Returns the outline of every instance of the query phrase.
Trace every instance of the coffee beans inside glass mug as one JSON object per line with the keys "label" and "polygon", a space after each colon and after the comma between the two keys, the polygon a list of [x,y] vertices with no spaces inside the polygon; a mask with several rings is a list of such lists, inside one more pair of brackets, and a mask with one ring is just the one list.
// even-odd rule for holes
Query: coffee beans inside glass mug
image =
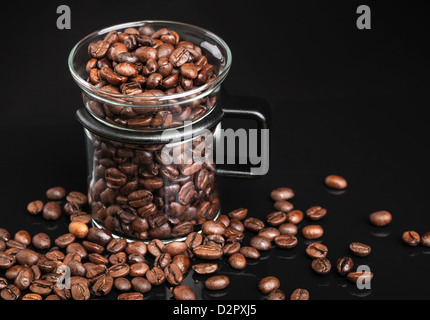
{"label": "coffee beans inside glass mug", "polygon": [[[175,31],[165,28],[155,30],[149,25],[144,25],[139,28],[129,28],[125,30],[112,31],[99,41],[90,44],[88,49],[89,57],[86,67],[89,83],[98,88],[113,94],[122,94],[130,98],[134,98],[135,104],[151,104],[151,100],[144,102],[145,99],[185,92],[209,83],[216,78],[218,70],[209,62],[202,49],[197,45],[181,39],[181,35]],[[88,101],[88,106],[94,115],[118,126],[137,129],[181,126],[186,121],[192,121],[199,118],[214,106],[216,99],[216,95],[212,94],[205,98],[198,99],[186,104],[177,104],[168,108],[145,108],[118,106],[93,100]]]}

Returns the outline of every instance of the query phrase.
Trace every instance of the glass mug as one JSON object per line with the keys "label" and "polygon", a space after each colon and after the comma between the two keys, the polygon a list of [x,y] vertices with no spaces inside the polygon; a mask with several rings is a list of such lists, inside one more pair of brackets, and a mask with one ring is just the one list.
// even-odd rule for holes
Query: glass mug
{"label": "glass mug", "polygon": [[[216,142],[221,138],[221,120],[226,117],[254,119],[260,129],[267,129],[268,108],[264,101],[253,99],[238,99],[238,105],[247,100],[248,108],[223,106],[220,102],[221,85],[230,70],[232,59],[230,49],[224,41],[213,33],[198,27],[177,22],[161,21],[138,21],[114,26],[92,33],[79,42],[72,50],[69,57],[69,69],[75,81],[82,90],[85,107],[77,111],[77,118],[84,127],[86,139],[89,174],[88,185],[88,197],[94,225],[105,228],[114,234],[132,240],[148,241],[156,238],[166,242],[183,239],[190,233],[198,230],[203,222],[216,219],[222,210],[217,185],[217,175],[244,177],[254,176],[252,172],[224,169],[217,167],[213,160]],[[138,28],[145,24],[151,25],[155,30],[166,28],[176,31],[182,39],[200,47],[207,60],[214,68],[215,77],[209,79],[202,85],[187,91],[177,90],[167,95],[154,94],[149,90],[140,95],[127,95],[104,90],[89,83],[86,65],[89,59],[88,52],[89,45],[103,39],[113,30],[120,32],[128,28]]]}

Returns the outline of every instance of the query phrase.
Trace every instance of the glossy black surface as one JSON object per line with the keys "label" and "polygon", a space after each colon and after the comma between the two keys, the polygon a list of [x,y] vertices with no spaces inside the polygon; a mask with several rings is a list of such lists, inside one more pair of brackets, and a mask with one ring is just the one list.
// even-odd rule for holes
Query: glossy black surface
{"label": "glossy black surface", "polygon": [[[373,246],[372,254],[366,258],[354,258],[355,264],[368,264],[375,275],[371,290],[362,291],[333,272],[327,276],[316,276],[310,268],[311,261],[304,253],[307,242],[299,235],[299,246],[289,251],[273,249],[256,261],[250,261],[244,272],[232,271],[225,258],[220,263],[220,273],[232,277],[229,289],[214,293],[203,289],[204,277],[189,273],[184,283],[193,286],[199,299],[265,299],[255,288],[261,278],[272,275],[281,279],[281,289],[289,296],[295,288],[309,289],[312,299],[430,299],[430,248],[409,248],[402,244],[401,235],[405,230],[415,230],[421,234],[430,231],[429,197],[428,122],[425,112],[428,107],[428,58],[423,47],[428,38],[425,11],[417,5],[394,6],[389,0],[372,4],[372,31],[358,31],[355,25],[357,3],[341,1],[289,1],[283,8],[277,8],[279,2],[255,4],[248,1],[185,1],[127,1],[128,7],[119,2],[91,1],[70,4],[72,11],[72,30],[56,30],[56,7],[61,4],[54,1],[34,2],[25,6],[8,3],[4,9],[13,20],[1,22],[4,35],[1,53],[2,69],[2,94],[0,131],[2,138],[0,158],[1,194],[0,225],[12,233],[25,228],[32,233],[47,232],[54,238],[66,232],[67,222],[65,216],[59,222],[45,222],[39,217],[31,217],[26,212],[27,202],[44,198],[45,189],[60,184],[70,190],[86,191],[87,172],[83,131],[74,114],[83,105],[80,92],[67,71],[67,56],[73,45],[87,34],[112,24],[145,19],[176,20],[198,25],[215,32],[229,44],[233,53],[233,68],[225,84],[229,94],[237,96],[258,96],[268,101],[272,110],[271,139],[271,166],[268,176],[253,181],[227,178],[221,179],[223,214],[240,207],[249,208],[249,215],[262,218],[273,211],[270,190],[282,186],[292,187],[297,194],[292,204],[304,211],[315,204],[328,208],[328,214],[321,223],[326,231],[322,241],[329,249],[329,258],[334,264],[338,257],[349,255],[348,243],[359,241]],[[327,174],[339,174],[348,179],[349,187],[343,194],[334,194],[323,185]],[[379,210],[389,210],[393,215],[393,224],[379,230],[368,223],[368,214]],[[165,285],[144,296],[148,299],[169,299],[171,295]],[[243,123],[228,120],[222,125],[238,127]],[[305,220],[300,227],[310,223]]]}

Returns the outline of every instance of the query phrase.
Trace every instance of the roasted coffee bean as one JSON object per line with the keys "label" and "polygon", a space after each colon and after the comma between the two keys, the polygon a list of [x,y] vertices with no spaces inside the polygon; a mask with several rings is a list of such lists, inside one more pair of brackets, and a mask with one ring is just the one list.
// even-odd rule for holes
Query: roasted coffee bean
{"label": "roasted coffee bean", "polygon": [[45,256],[48,260],[55,261],[63,261],[65,258],[65,256],[61,251],[57,250],[51,249],[51,251],[47,252],[45,255]]}
{"label": "roasted coffee bean", "polygon": [[174,241],[165,245],[162,250],[163,253],[168,253],[172,256],[182,254],[186,251],[188,247],[186,243],[184,242]]}
{"label": "roasted coffee bean", "polygon": [[306,213],[307,218],[313,221],[317,221],[320,220],[326,216],[327,212],[327,210],[319,206],[314,206],[307,210]]}
{"label": "roasted coffee bean", "polygon": [[115,238],[110,241],[107,246],[106,249],[109,253],[115,254],[122,251],[126,248],[127,244],[127,240],[125,239],[119,238]]}
{"label": "roasted coffee bean", "polygon": [[244,225],[246,229],[253,232],[257,232],[264,228],[265,227],[264,222],[258,219],[250,217],[244,221]]}
{"label": "roasted coffee bean", "polygon": [[50,294],[52,291],[53,284],[49,281],[45,280],[35,280],[30,287],[30,291],[34,293],[38,294],[42,296],[46,296]]}
{"label": "roasted coffee bean", "polygon": [[170,56],[170,64],[171,62],[174,67],[180,67],[186,63],[189,59],[190,57],[190,53],[186,48],[180,47],[173,51],[171,55]]}
{"label": "roasted coffee bean", "polygon": [[268,251],[271,247],[271,240],[265,237],[259,236],[255,236],[251,238],[250,243],[251,247],[252,247],[260,251]]}
{"label": "roasted coffee bean", "polygon": [[10,249],[14,249],[15,252],[19,251],[19,250],[27,248],[25,247],[27,246],[22,243],[15,240],[10,240],[6,242],[6,247]]}
{"label": "roasted coffee bean", "polygon": [[6,242],[10,240],[11,239],[11,235],[10,234],[6,229],[2,228],[0,228],[0,240],[2,240]]}
{"label": "roasted coffee bean", "polygon": [[104,276],[100,278],[93,284],[92,290],[96,296],[104,296],[108,295],[111,291],[113,286],[114,279],[110,276]]}
{"label": "roasted coffee bean", "polygon": [[36,234],[32,239],[32,243],[35,248],[39,250],[45,250],[50,248],[51,246],[51,241],[50,236],[44,233],[38,233],[40,234]]}
{"label": "roasted coffee bean", "polygon": [[165,245],[164,244],[161,240],[157,239],[155,239],[150,242],[149,242],[147,247],[150,254],[156,257],[162,253]]}
{"label": "roasted coffee bean", "polygon": [[140,263],[144,263],[145,261],[145,257],[143,255],[135,253],[134,253],[127,256],[127,263],[131,265],[133,264]]}
{"label": "roasted coffee bean", "polygon": [[264,237],[272,241],[277,237],[280,235],[280,231],[277,229],[273,227],[268,227],[259,231],[258,236]]}
{"label": "roasted coffee bean", "polygon": [[229,256],[238,253],[241,247],[240,242],[233,240],[235,241],[230,241],[225,244],[222,248],[224,255]]}
{"label": "roasted coffee bean", "polygon": [[32,293],[28,294],[27,294],[22,297],[22,300],[41,300],[43,299],[41,295],[36,294]]}
{"label": "roasted coffee bean", "polygon": [[217,275],[219,276],[214,276],[209,278],[205,281],[205,285],[206,289],[213,291],[222,290],[226,288],[230,285],[230,280],[227,276],[221,275]]}
{"label": "roasted coffee bean", "polygon": [[85,224],[86,223],[74,221],[76,222],[71,222],[69,225],[69,232],[79,239],[84,239],[88,234],[88,226]]}
{"label": "roasted coffee bean", "polygon": [[19,289],[23,291],[29,288],[34,278],[34,274],[31,268],[25,267],[21,269],[14,281],[14,285]]}
{"label": "roasted coffee bean", "polygon": [[38,263],[40,256],[39,254],[32,250],[28,249],[23,249],[19,251],[18,251],[16,255],[16,262],[25,267],[30,267]]}
{"label": "roasted coffee bean", "polygon": [[272,200],[276,202],[285,200],[284,201],[292,199],[295,195],[293,190],[289,188],[280,188],[276,189],[271,192],[271,196]]}
{"label": "roasted coffee bean", "polygon": [[91,221],[91,215],[88,214],[84,212],[77,212],[79,213],[72,214],[70,217],[70,221],[73,222],[80,222],[85,224],[89,224]]}
{"label": "roasted coffee bean", "polygon": [[238,251],[246,257],[244,258],[254,259],[258,259],[260,256],[260,252],[256,249],[252,247],[247,246],[239,248],[241,249]]}
{"label": "roasted coffee bean", "polygon": [[89,258],[90,262],[97,264],[101,264],[106,265],[109,263],[109,260],[103,256],[97,253],[92,253],[88,255],[88,260]]}
{"label": "roasted coffee bean", "polygon": [[287,213],[293,210],[294,208],[294,207],[291,202],[284,200],[279,201],[275,202],[274,207],[275,210],[280,211],[286,213]]}
{"label": "roasted coffee bean", "polygon": [[295,236],[285,235],[280,235],[276,237],[275,236],[274,241],[275,243],[278,248],[285,249],[291,249],[297,246],[298,240]]}
{"label": "roasted coffee bean", "polygon": [[43,202],[36,200],[38,201],[33,201],[29,203],[27,207],[27,211],[32,215],[37,215],[41,213],[42,213],[44,206]]}
{"label": "roasted coffee bean", "polygon": [[267,296],[267,300],[284,300],[286,299],[285,295],[283,291],[279,289],[277,289],[270,292],[271,293]]}
{"label": "roasted coffee bean", "polygon": [[67,195],[66,199],[68,202],[75,203],[81,206],[82,206],[86,205],[88,201],[87,196],[80,192],[74,191],[72,192],[71,192]]}
{"label": "roasted coffee bean", "polygon": [[71,275],[74,276],[85,277],[87,272],[85,266],[79,261],[75,260],[71,260],[67,265],[69,267]]}
{"label": "roasted coffee bean", "polygon": [[308,256],[314,259],[317,259],[326,258],[328,253],[328,249],[325,245],[318,243],[312,243],[307,247],[306,252]]}
{"label": "roasted coffee bean", "polygon": [[267,223],[272,226],[279,226],[285,222],[287,218],[287,217],[286,213],[278,211],[277,212],[269,213],[271,214],[267,215]]}
{"label": "roasted coffee bean", "polygon": [[47,203],[46,203],[43,209],[43,218],[46,220],[57,220],[60,218],[62,211],[61,207],[60,206],[57,202],[49,202]]}
{"label": "roasted coffee bean", "polygon": [[177,265],[180,269],[183,274],[185,274],[188,270],[191,264],[190,258],[187,255],[183,254],[173,256],[172,263]]}
{"label": "roasted coffee bean", "polygon": [[88,286],[83,283],[77,282],[78,283],[73,283],[71,286],[71,294],[73,299],[76,300],[89,300],[91,296],[90,290],[89,290]]}
{"label": "roasted coffee bean", "polygon": [[310,296],[309,292],[307,290],[303,289],[297,289],[291,294],[290,299],[290,300],[297,301],[301,300],[304,301],[309,300]]}
{"label": "roasted coffee bean", "polygon": [[331,188],[340,190],[345,189],[346,189],[348,185],[346,179],[340,176],[336,175],[330,175],[326,177],[325,182],[326,185]]}
{"label": "roasted coffee bean", "polygon": [[429,232],[425,233],[425,234],[421,236],[421,245],[426,247],[430,247],[430,232]]}
{"label": "roasted coffee bean", "polygon": [[215,260],[220,258],[223,256],[223,252],[221,248],[215,246],[207,245],[201,245],[193,249],[193,253],[199,258],[207,260]]}
{"label": "roasted coffee bean", "polygon": [[171,284],[172,285],[176,286],[182,283],[183,279],[183,274],[181,270],[177,265],[172,263],[166,267],[165,267],[164,271],[166,278],[167,282]]}
{"label": "roasted coffee bean", "polygon": [[120,294],[117,298],[119,300],[134,300],[132,301],[139,300],[144,300],[144,297],[142,293],[136,292],[132,292],[128,293],[124,293]]}
{"label": "roasted coffee bean", "polygon": [[188,248],[193,249],[197,247],[202,244],[203,240],[203,236],[199,233],[195,232],[191,232],[186,238],[185,243],[187,244]]}
{"label": "roasted coffee bean", "polygon": [[326,258],[320,258],[322,259],[317,259],[313,261],[311,265],[313,270],[317,273],[321,275],[325,275],[329,273],[331,270],[331,265],[330,261]]}
{"label": "roasted coffee bean", "polygon": [[13,285],[7,285],[0,293],[0,297],[4,300],[12,301],[13,300],[18,300],[21,294],[20,290],[15,286]]}
{"label": "roasted coffee bean", "polygon": [[158,286],[165,282],[166,279],[164,271],[161,268],[157,267],[152,268],[154,269],[149,270],[146,272],[146,276],[147,280],[152,284],[150,285]]}
{"label": "roasted coffee bean", "polygon": [[132,287],[130,281],[126,278],[116,278],[114,281],[114,285],[115,289],[119,291],[124,292],[130,291]]}
{"label": "roasted coffee bean", "polygon": [[161,254],[155,258],[154,265],[159,267],[162,269],[164,269],[166,267],[171,263],[172,259],[171,255],[168,253],[163,253]]}
{"label": "roasted coffee bean", "polygon": [[130,266],[125,263],[120,264],[112,265],[108,270],[108,274],[114,278],[123,277],[127,276],[128,275],[130,270]]}
{"label": "roasted coffee bean", "polygon": [[351,252],[355,255],[360,257],[364,257],[368,256],[371,252],[371,247],[367,245],[357,242],[353,242],[355,243],[351,243],[349,247]]}
{"label": "roasted coffee bean", "polygon": [[351,272],[346,275],[347,279],[352,282],[357,284],[360,280],[362,284],[367,283],[371,280],[372,280],[374,276],[373,273],[369,272]]}
{"label": "roasted coffee bean", "polygon": [[298,224],[303,221],[304,216],[303,212],[299,210],[294,210],[287,213],[287,219],[286,221],[293,224],[297,225]]}
{"label": "roasted coffee bean", "polygon": [[147,252],[147,245],[143,242],[139,241],[135,241],[135,242],[128,243],[125,249],[126,254],[130,255],[131,254],[140,254],[144,256]]}
{"label": "roasted coffee bean", "polygon": [[132,279],[131,284],[132,289],[137,292],[141,293],[145,293],[149,292],[152,288],[152,286],[150,282],[146,279],[141,277],[136,277]]}
{"label": "roasted coffee bean", "polygon": [[354,267],[354,263],[352,259],[348,257],[343,257],[339,259],[338,259],[336,264],[336,268],[337,272],[341,275],[345,275],[351,272],[353,272],[352,271]]}
{"label": "roasted coffee bean", "polygon": [[55,187],[48,189],[46,192],[46,197],[50,200],[56,201],[61,200],[65,198],[67,193],[66,189],[62,187]]}
{"label": "roasted coffee bean", "polygon": [[229,213],[228,215],[230,219],[243,220],[245,219],[248,213],[248,210],[243,208],[239,208]]}
{"label": "roasted coffee bean", "polygon": [[280,225],[278,229],[279,229],[281,235],[290,235],[294,236],[297,235],[298,231],[298,229],[296,225],[291,223],[285,223],[281,225]]}
{"label": "roasted coffee bean", "polygon": [[6,278],[11,281],[14,281],[23,268],[23,267],[19,265],[16,265],[12,266],[6,270],[5,275]]}
{"label": "roasted coffee bean", "polygon": [[63,211],[69,216],[71,216],[82,211],[82,210],[81,206],[74,202],[67,202],[64,206]]}
{"label": "roasted coffee bean", "polygon": [[215,273],[218,269],[218,264],[214,263],[202,263],[194,265],[193,264],[192,268],[197,274],[201,274],[202,275]]}
{"label": "roasted coffee bean", "polygon": [[64,248],[68,246],[69,244],[73,243],[76,239],[76,238],[73,234],[69,233],[62,235],[55,239],[54,244],[60,248]]}
{"label": "roasted coffee bean", "polygon": [[20,230],[22,231],[18,231],[14,236],[14,240],[24,245],[25,246],[27,246],[31,244],[31,239],[32,239],[30,234],[26,231],[24,230]]}
{"label": "roasted coffee bean", "polygon": [[106,54],[109,48],[110,44],[108,41],[104,40],[99,40],[98,42],[94,43],[91,44],[89,48],[89,52],[92,57],[98,59],[103,58]]}
{"label": "roasted coffee bean", "polygon": [[100,245],[105,246],[113,239],[112,235],[109,231],[102,229],[101,229],[94,227],[95,228],[90,228],[87,236],[87,240],[93,242],[94,242]]}
{"label": "roasted coffee bean", "polygon": [[324,233],[324,231],[322,227],[318,225],[311,225],[307,226],[302,229],[302,233],[303,237],[309,240],[317,239],[322,237]]}
{"label": "roasted coffee bean", "polygon": [[149,269],[149,267],[146,263],[140,262],[139,263],[135,263],[130,266],[129,271],[129,275],[132,277],[144,277]]}
{"label": "roasted coffee bean", "polygon": [[259,283],[257,287],[260,292],[264,294],[268,294],[273,291],[279,289],[280,285],[280,282],[278,278],[272,276],[268,276],[268,277],[263,278]]}
{"label": "roasted coffee bean", "polygon": [[403,241],[406,245],[414,247],[419,245],[421,240],[420,237],[420,236],[417,232],[413,231],[408,231],[403,233],[402,238]]}
{"label": "roasted coffee bean", "polygon": [[8,284],[7,279],[0,277],[0,291],[4,289],[6,287],[7,287]]}
{"label": "roasted coffee bean", "polygon": [[221,222],[215,221],[207,221],[202,224],[202,230],[205,235],[224,235],[226,232],[226,228]]}
{"label": "roasted coffee bean", "polygon": [[227,226],[227,230],[231,230],[231,228],[232,228],[238,231],[243,233],[245,231],[245,227],[243,223],[241,221],[234,219],[232,220],[231,220],[228,227]]}
{"label": "roasted coffee bean", "polygon": [[186,285],[180,285],[178,286],[173,288],[172,290],[173,296],[175,300],[196,300],[196,297],[194,292],[193,289]]}
{"label": "roasted coffee bean", "polygon": [[88,241],[84,241],[83,240],[82,245],[88,252],[92,253],[101,254],[104,252],[105,248],[102,246],[93,242]]}
{"label": "roasted coffee bean", "polygon": [[392,215],[387,211],[379,211],[371,214],[369,218],[370,218],[370,221],[374,226],[381,227],[385,226],[391,223],[392,219]]}
{"label": "roasted coffee bean", "polygon": [[244,269],[246,267],[247,263],[245,256],[240,253],[236,253],[232,255],[231,255],[229,259],[229,263],[232,268],[238,270]]}

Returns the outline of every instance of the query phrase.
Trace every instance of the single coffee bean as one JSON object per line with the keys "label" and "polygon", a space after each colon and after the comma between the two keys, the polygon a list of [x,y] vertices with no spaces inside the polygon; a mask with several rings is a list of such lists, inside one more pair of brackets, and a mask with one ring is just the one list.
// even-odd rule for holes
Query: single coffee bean
{"label": "single coffee bean", "polygon": [[198,274],[204,275],[207,274],[211,274],[217,271],[218,269],[218,264],[214,263],[200,263],[202,264],[197,264],[192,266],[192,269]]}
{"label": "single coffee bean", "polygon": [[54,244],[60,248],[65,248],[70,244],[74,242],[75,242],[76,238],[73,234],[69,233],[62,235],[55,239]]}
{"label": "single coffee bean", "polygon": [[[130,266],[125,263],[120,264],[112,265],[108,270],[108,274],[114,278],[123,277],[124,277],[128,275],[130,270]],[[88,278],[88,275],[87,276]]]}
{"label": "single coffee bean", "polygon": [[309,300],[310,296],[309,292],[307,290],[303,289],[296,289],[291,295],[290,300],[297,301],[301,300],[304,301]]}
{"label": "single coffee bean", "polygon": [[136,241],[134,242],[128,243],[125,249],[125,253],[129,255],[134,254],[139,254],[143,256],[146,255],[147,251],[147,244],[141,241]]}
{"label": "single coffee bean", "polygon": [[32,243],[35,248],[39,250],[45,250],[50,248],[51,246],[51,240],[49,236],[45,233],[39,233],[34,236],[32,240]]}
{"label": "single coffee bean", "polygon": [[30,291],[34,293],[38,294],[42,296],[46,296],[50,294],[52,291],[53,284],[49,281],[45,280],[35,280],[30,287]]}
{"label": "single coffee bean", "polygon": [[186,251],[188,247],[186,243],[184,242],[177,241],[173,241],[165,245],[162,250],[164,254],[165,253],[169,253],[171,256],[175,256],[181,254],[182,254]]}
{"label": "single coffee bean", "polygon": [[303,212],[299,210],[294,210],[287,213],[287,219],[286,221],[293,224],[297,225],[298,224],[303,221],[304,216]]}
{"label": "single coffee bean", "polygon": [[88,214],[84,212],[77,212],[79,213],[75,213],[70,216],[70,221],[73,222],[80,222],[85,224],[89,224],[91,221],[91,215]]}
{"label": "single coffee bean", "polygon": [[0,277],[0,291],[6,287],[7,287],[8,284],[7,279]]}
{"label": "single coffee bean", "polygon": [[39,294],[29,293],[31,294],[27,294],[22,297],[22,300],[42,300],[42,296],[38,295]]}
{"label": "single coffee bean", "polygon": [[317,221],[320,220],[326,216],[327,212],[327,210],[319,206],[314,206],[307,210],[306,213],[307,218],[313,221]]}
{"label": "single coffee bean", "polygon": [[59,296],[55,294],[50,294],[52,295],[48,295],[45,299],[47,301],[62,300]]}
{"label": "single coffee bean", "polygon": [[120,294],[117,298],[119,300],[144,300],[144,296],[142,293],[138,292],[131,292],[129,293],[124,293]]}
{"label": "single coffee bean", "polygon": [[29,203],[27,207],[27,211],[32,215],[37,215],[41,213],[42,213],[44,205],[42,201],[40,201],[36,200],[38,201],[33,201]]}
{"label": "single coffee bean", "polygon": [[267,295],[267,300],[271,300],[269,301],[276,300],[285,300],[286,298],[286,297],[283,291],[279,289],[276,289],[269,293],[268,297]]}
{"label": "single coffee bean", "polygon": [[330,175],[326,177],[325,182],[326,185],[331,188],[340,190],[345,189],[346,189],[348,185],[346,179],[340,176],[336,175]]}
{"label": "single coffee bean", "polygon": [[199,258],[207,260],[215,260],[220,258],[223,256],[223,252],[221,248],[215,246],[205,245],[201,245],[193,249],[193,253]]}
{"label": "single coffee bean", "polygon": [[148,244],[147,248],[150,254],[156,257],[162,253],[165,245],[164,244],[161,240],[157,239],[155,239],[148,243]]}
{"label": "single coffee bean", "polygon": [[5,275],[6,278],[11,281],[14,281],[23,268],[22,266],[18,265],[14,265],[6,270]]}
{"label": "single coffee bean", "polygon": [[180,285],[178,286],[173,288],[172,290],[173,296],[175,300],[196,300],[196,297],[194,292],[193,289],[186,285]]}
{"label": "single coffee bean", "polygon": [[183,279],[183,274],[180,268],[175,264],[171,264],[166,267],[165,267],[164,271],[166,278],[167,282],[174,286],[176,286],[182,283]]}
{"label": "single coffee bean", "polygon": [[135,263],[130,266],[129,271],[129,275],[132,277],[144,277],[149,269],[149,267],[146,263],[142,262],[138,262],[140,263]]}
{"label": "single coffee bean", "polygon": [[283,223],[285,224],[281,224],[278,228],[280,232],[281,235],[290,235],[294,236],[297,235],[298,231],[298,229],[296,225],[291,223]]}
{"label": "single coffee bean", "polygon": [[221,222],[215,221],[207,221],[202,224],[202,230],[205,235],[224,235],[226,232],[226,228]]}
{"label": "single coffee bean", "polygon": [[48,189],[46,192],[46,197],[50,200],[56,201],[61,200],[65,198],[67,193],[65,188],[61,187],[55,187]]}
{"label": "single coffee bean", "polygon": [[227,276],[221,275],[217,275],[219,276],[214,276],[210,278],[209,278],[205,281],[205,285],[206,289],[213,291],[219,290],[223,290],[224,289],[230,285],[230,280]]}
{"label": "single coffee bean", "polygon": [[252,247],[246,246],[240,248],[239,252],[244,255],[245,258],[252,259],[258,259],[260,256],[260,252],[256,249]]}
{"label": "single coffee bean", "polygon": [[126,248],[127,244],[127,240],[122,238],[115,238],[111,240],[106,247],[106,249],[109,253],[114,254],[115,254],[122,251]]}
{"label": "single coffee bean", "polygon": [[408,232],[404,232],[402,236],[403,242],[409,246],[410,246],[414,247],[419,245],[421,240],[420,237],[420,236],[417,232],[413,231],[406,231]]}
{"label": "single coffee bean", "polygon": [[351,272],[353,272],[352,271],[354,267],[354,263],[352,259],[348,257],[343,257],[339,259],[338,259],[336,264],[336,268],[337,272],[341,275],[345,275]]}
{"label": "single coffee bean", "polygon": [[259,231],[258,236],[264,237],[272,241],[277,237],[280,235],[280,231],[277,229],[273,227],[268,227]]}
{"label": "single coffee bean", "polygon": [[291,202],[284,200],[279,201],[275,202],[274,207],[275,210],[280,211],[286,213],[287,213],[293,210],[294,208],[294,207]]}
{"label": "single coffee bean", "polygon": [[379,211],[371,214],[369,218],[370,218],[370,221],[374,226],[381,227],[385,226],[391,223],[392,221],[392,215],[387,211]]}
{"label": "single coffee bean", "polygon": [[245,219],[248,213],[248,210],[243,208],[239,208],[229,213],[228,216],[230,219],[243,220]]}
{"label": "single coffee bean", "polygon": [[19,251],[18,251],[16,255],[16,261],[21,265],[25,267],[30,267],[38,263],[40,257],[39,253],[36,253],[35,251],[28,249],[23,249]]}
{"label": "single coffee bean", "polygon": [[66,248],[66,252],[69,253],[74,253],[78,254],[81,258],[81,259],[85,259],[88,257],[88,253],[84,247],[79,243],[70,243]]}
{"label": "single coffee bean", "polygon": [[14,265],[16,261],[16,260],[15,256],[7,254],[4,252],[0,252],[0,269],[8,269]]}
{"label": "single coffee bean", "polygon": [[252,247],[260,251],[268,251],[271,247],[271,242],[268,238],[260,236],[255,236],[251,238],[250,243],[251,247]]}
{"label": "single coffee bean", "polygon": [[146,279],[141,277],[136,277],[132,279],[131,284],[132,289],[137,292],[141,293],[145,293],[149,292],[152,288],[152,286],[150,282]]}
{"label": "single coffee bean", "polygon": [[278,278],[271,276],[269,276],[264,278],[259,282],[258,286],[258,290],[264,294],[268,294],[273,291],[279,289],[280,285],[280,282]]}
{"label": "single coffee bean", "polygon": [[295,195],[293,190],[289,188],[280,188],[276,189],[271,192],[271,196],[272,200],[276,202],[285,200],[284,201],[292,199]]}
{"label": "single coffee bean", "polygon": [[85,266],[79,261],[75,260],[71,260],[67,265],[69,267],[71,275],[74,276],[85,277],[87,272]]}
{"label": "single coffee bean", "polygon": [[161,254],[155,258],[154,265],[159,267],[162,269],[163,269],[169,265],[171,265],[170,264],[172,260],[171,255],[168,253],[163,253]]}
{"label": "single coffee bean", "polygon": [[311,225],[307,226],[302,229],[302,233],[303,237],[309,240],[317,239],[322,237],[324,233],[324,231],[322,227],[318,225]]}
{"label": "single coffee bean", "polygon": [[114,285],[115,289],[119,291],[124,292],[130,291],[132,287],[130,281],[126,278],[120,277],[122,278],[116,278],[114,281]]}
{"label": "single coffee bean", "polygon": [[187,255],[183,254],[173,256],[172,263],[177,265],[179,267],[183,274],[185,274],[188,270],[191,264],[190,258]]}
{"label": "single coffee bean", "polygon": [[358,283],[359,280],[362,284],[367,283],[371,280],[373,279],[373,273],[369,272],[350,272],[346,276],[348,280],[354,283]]}
{"label": "single coffee bean", "polygon": [[241,246],[240,242],[234,241],[235,240],[231,241],[230,241],[223,246],[222,248],[224,255],[228,256],[232,256],[234,254],[238,253],[241,247]]}
{"label": "single coffee bean", "polygon": [[246,229],[253,232],[257,232],[264,228],[265,226],[264,222],[258,219],[250,217],[244,221],[244,225]]}
{"label": "single coffee bean", "polygon": [[78,283],[73,283],[71,286],[71,294],[74,300],[89,300],[91,295],[90,291],[88,287],[88,286],[83,283],[77,282]]}
{"label": "single coffee bean", "polygon": [[0,240],[2,240],[6,242],[10,240],[11,239],[11,235],[10,234],[6,229],[2,228],[0,228]]}
{"label": "single coffee bean", "polygon": [[96,296],[104,296],[108,295],[111,291],[113,286],[114,281],[113,277],[109,276],[110,275],[105,275],[98,279],[94,284],[92,288],[92,290]]}
{"label": "single coffee bean", "polygon": [[72,192],[71,192],[67,195],[66,200],[71,203],[75,203],[79,205],[79,206],[83,206],[87,204],[88,202],[87,196],[80,192],[74,191]]}
{"label": "single coffee bean", "polygon": [[312,243],[307,247],[306,252],[308,256],[314,259],[317,259],[326,258],[328,253],[328,249],[325,245],[318,243]]}
{"label": "single coffee bean", "polygon": [[268,215],[267,216],[267,221],[269,225],[274,226],[279,226],[285,222],[287,218],[287,217],[286,213],[279,211],[271,213]]}
{"label": "single coffee bean", "polygon": [[166,279],[164,271],[160,268],[159,267],[155,267],[152,269],[147,271],[146,273],[146,277],[147,279],[151,284],[152,285],[158,286],[165,282]]}
{"label": "single coffee bean", "polygon": [[291,249],[297,246],[298,240],[295,236],[285,235],[278,235],[274,240],[275,243],[278,248],[283,249]]}
{"label": "single coffee bean", "polygon": [[87,239],[89,241],[94,242],[98,244],[103,246],[107,246],[109,242],[113,239],[112,234],[108,231],[104,229],[100,229],[95,227],[94,228],[90,228],[88,232]]}
{"label": "single coffee bean", "polygon": [[83,240],[82,245],[88,252],[92,253],[101,254],[104,252],[105,248],[102,246],[93,242],[88,241],[84,241]]}
{"label": "single coffee bean", "polygon": [[245,228],[243,223],[241,221],[234,219],[232,220],[231,220],[228,227],[227,226],[227,230],[229,230],[229,228],[234,228],[236,230],[240,232],[244,232]]}
{"label": "single coffee bean", "polygon": [[62,211],[61,207],[60,206],[57,202],[49,202],[45,204],[43,211],[43,218],[46,220],[57,220],[60,218]]}
{"label": "single coffee bean", "polygon": [[246,267],[247,263],[245,256],[240,253],[236,253],[232,255],[231,255],[229,259],[229,263],[232,268],[238,270],[244,269]]}
{"label": "single coffee bean", "polygon": [[317,273],[321,275],[325,275],[329,273],[331,270],[331,265],[330,261],[326,258],[321,258],[323,259],[317,259],[312,262],[312,269]]}
{"label": "single coffee bean", "polygon": [[221,215],[215,220],[222,223],[226,228],[229,227],[230,223],[230,220],[228,216],[226,215]]}
{"label": "single coffee bean", "polygon": [[0,293],[0,297],[4,300],[12,301],[13,300],[18,300],[21,294],[21,292],[16,286],[12,285],[9,285],[3,289]]}
{"label": "single coffee bean", "polygon": [[21,230],[16,233],[14,237],[14,240],[24,245],[25,246],[27,246],[31,244],[31,236],[27,231],[23,230]]}
{"label": "single coffee bean", "polygon": [[[14,251],[15,253],[20,250],[27,248],[25,247],[27,246],[22,243],[15,240],[10,240],[6,242],[6,247],[10,249],[13,249],[13,253]],[[31,240],[31,237],[30,238]]]}
{"label": "single coffee bean", "polygon": [[14,281],[14,285],[20,289],[22,291],[23,291],[29,288],[34,278],[34,274],[32,270],[32,269],[25,267],[21,269]]}
{"label": "single coffee bean", "polygon": [[355,242],[350,244],[350,251],[355,255],[360,257],[364,257],[368,256],[371,252],[371,247],[367,245],[357,242]]}
{"label": "single coffee bean", "polygon": [[429,232],[425,233],[425,234],[421,236],[421,245],[426,247],[430,247],[430,232]]}

